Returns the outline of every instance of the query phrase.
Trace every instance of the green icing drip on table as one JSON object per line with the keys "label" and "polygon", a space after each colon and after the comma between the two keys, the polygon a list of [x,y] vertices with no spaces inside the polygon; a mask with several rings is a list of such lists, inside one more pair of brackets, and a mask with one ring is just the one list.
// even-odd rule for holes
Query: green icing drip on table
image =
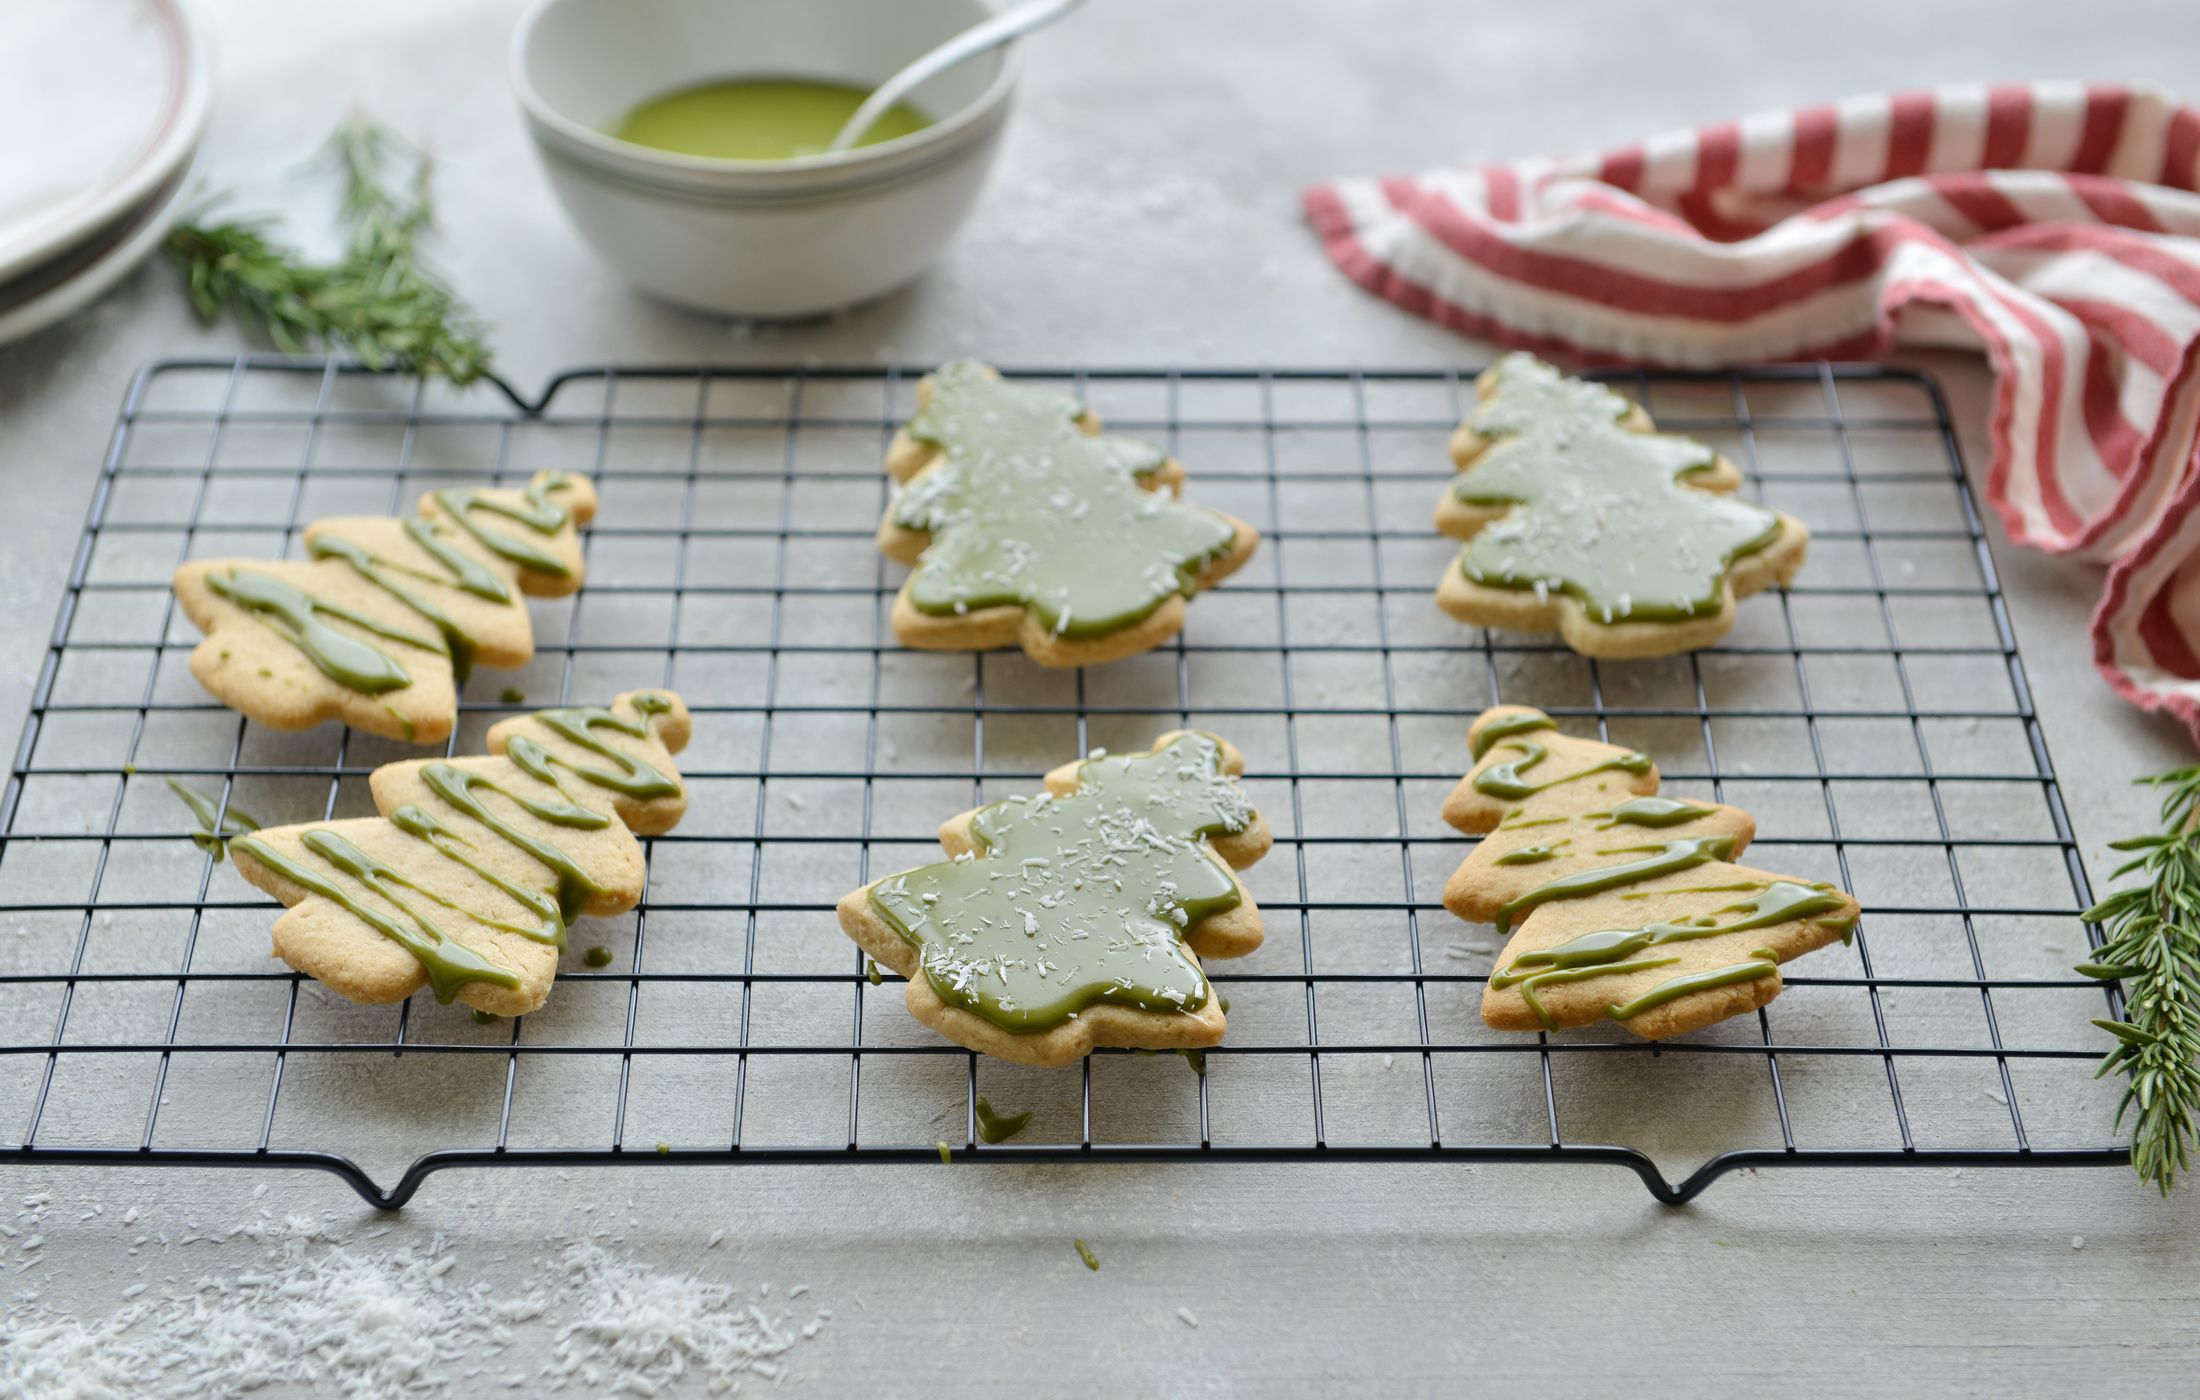
{"label": "green icing drip on table", "polygon": [[1581,603],[1594,622],[1676,621],[1716,614],[1724,605],[1727,573],[1734,559],[1767,548],[1783,530],[1779,516],[1761,506],[1683,484],[1685,477],[1716,463],[1711,448],[1679,436],[1631,431],[1621,425],[1632,409],[1628,401],[1598,384],[1567,378],[1532,356],[1513,354],[1496,365],[1490,391],[1470,414],[1469,424],[1488,444],[1452,487],[1459,502],[1513,508],[1478,532],[1463,548],[1458,565],[1468,579],[1490,587],[1570,595]]}
{"label": "green icing drip on table", "polygon": [[1057,1027],[1095,1001],[1163,1012],[1195,1012],[1207,1003],[1210,985],[1181,938],[1187,926],[1242,902],[1233,875],[1203,846],[1206,838],[1245,830],[1255,818],[1251,806],[1223,771],[1220,742],[1205,734],[1183,734],[1153,753],[1101,756],[1079,766],[1079,790],[1070,796],[1006,800],[977,811],[970,826],[977,853],[898,874],[871,887],[870,903],[892,929],[920,953],[921,972],[938,996],[1014,1034]]}
{"label": "green icing drip on table", "polygon": [[940,450],[940,458],[901,492],[890,517],[901,528],[930,533],[930,542],[908,586],[909,603],[920,613],[941,617],[994,606],[1022,606],[1057,636],[1084,640],[1109,635],[1145,619],[1170,596],[1191,596],[1203,566],[1232,549],[1236,530],[1224,517],[1138,485],[1167,460],[1160,450],[1130,439],[1085,433],[1077,424],[1084,409],[1076,400],[1054,391],[1003,382],[972,361],[946,365],[931,376],[930,402],[908,424],[911,437]]}
{"label": "green icing drip on table", "polygon": [[1029,1123],[1034,1113],[1028,1110],[1005,1113],[997,1112],[983,1095],[974,1103],[979,1137],[989,1144],[996,1144],[1015,1136]]}

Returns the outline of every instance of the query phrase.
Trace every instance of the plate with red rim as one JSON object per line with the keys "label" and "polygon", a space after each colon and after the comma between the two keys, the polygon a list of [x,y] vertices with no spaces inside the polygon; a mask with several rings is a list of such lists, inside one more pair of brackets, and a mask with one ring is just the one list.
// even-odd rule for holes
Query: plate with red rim
{"label": "plate with red rim", "polygon": [[90,242],[124,239],[141,226],[147,206],[179,184],[203,134],[211,106],[212,82],[204,36],[178,0],[43,0],[9,7],[0,20],[0,125],[35,138],[11,142],[8,160],[0,163],[0,284],[11,284]]}

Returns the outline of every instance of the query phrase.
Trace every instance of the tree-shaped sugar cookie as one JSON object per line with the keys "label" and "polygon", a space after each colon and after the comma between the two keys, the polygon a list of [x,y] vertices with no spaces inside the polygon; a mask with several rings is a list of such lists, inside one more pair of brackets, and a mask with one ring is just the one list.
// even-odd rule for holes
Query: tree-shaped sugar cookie
{"label": "tree-shaped sugar cookie", "polygon": [[1452,912],[1510,935],[1487,985],[1481,1011],[1488,1025],[1503,1030],[1548,1030],[1614,1020],[1646,1038],[1663,1039],[1762,1007],[1780,992],[1780,963],[1849,935],[1858,910],[1854,898],[1831,886],[1732,864],[1756,832],[1750,813],[1735,807],[1660,797],[1658,772],[1645,754],[1559,733],[1549,716],[1528,707],[1504,706],[1484,712],[1469,730],[1475,767],[1445,801],[1446,821],[1483,838],[1447,883],[1443,901]]}
{"label": "tree-shaped sugar cookie", "polygon": [[939,836],[951,859],[888,877],[848,895],[838,903],[841,926],[873,958],[909,979],[906,1002],[917,1019],[962,1045],[1007,1060],[1042,1066],[1068,1064],[1099,1046],[1196,1050],[1219,1042],[1227,1024],[1199,958],[1243,956],[1260,946],[1263,930],[1257,906],[1232,873],[1265,855],[1272,839],[1264,822],[1232,780],[1244,765],[1236,749],[1209,734],[1181,731],[1162,735],[1147,753],[1096,756],[1049,772],[1044,796],[998,802],[947,821]]}
{"label": "tree-shaped sugar cookie", "polygon": [[445,740],[456,723],[457,688],[476,662],[503,669],[523,665],[533,656],[532,626],[522,595],[560,596],[581,587],[583,555],[576,528],[595,514],[596,494],[586,478],[551,469],[536,474],[524,489],[444,489],[424,494],[412,516],[332,518],[315,521],[304,531],[307,561],[223,559],[186,562],[175,571],[172,588],[181,607],[205,635],[189,658],[193,675],[223,703],[274,729],[304,729],[331,718],[385,737],[426,744]]}
{"label": "tree-shaped sugar cookie", "polygon": [[943,366],[919,385],[920,409],[890,446],[886,467],[903,488],[879,527],[879,546],[890,558],[917,565],[893,605],[892,626],[903,644],[920,649],[975,650],[1016,643],[1042,665],[1066,667],[1098,663],[1149,650],[1182,630],[1187,598],[1239,568],[1257,548],[1258,532],[1240,520],[1176,500],[1184,468],[1157,449],[1133,440],[1100,435],[1098,420],[1073,398],[1041,388],[1004,382],[987,366],[965,361]]}
{"label": "tree-shaped sugar cookie", "polygon": [[1618,658],[1662,655],[1709,646],[1733,627],[1736,598],[1792,579],[1804,563],[1809,531],[1793,517],[1733,497],[1742,479],[1733,464],[1699,442],[1658,432],[1642,409],[1600,385],[1569,378],[1532,356],[1512,353],[1478,378],[1478,402],[1453,437],[1451,451],[1460,473],[1440,499],[1435,518],[1441,532],[1468,541],[1436,591],[1440,606],[1465,622],[1510,630],[1560,633],[1568,646],[1586,655]]}
{"label": "tree-shaped sugar cookie", "polygon": [[376,1003],[401,1000],[425,985],[444,1003],[455,999],[492,1014],[517,1015],[538,1008],[548,996],[569,921],[581,915],[612,915],[633,907],[643,890],[644,858],[637,836],[666,832],[685,814],[686,794],[671,756],[687,744],[691,720],[680,697],[666,690],[623,693],[608,707],[562,707],[504,720],[488,731],[489,756],[393,763],[374,770],[369,785],[379,815],[260,829],[229,841],[235,866],[246,879],[291,907],[274,925],[274,955],[354,1001]]}

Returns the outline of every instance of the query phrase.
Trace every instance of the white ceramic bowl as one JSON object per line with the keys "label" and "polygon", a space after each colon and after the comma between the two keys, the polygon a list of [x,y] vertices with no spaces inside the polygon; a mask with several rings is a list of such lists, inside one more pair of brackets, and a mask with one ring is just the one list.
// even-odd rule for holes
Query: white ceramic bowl
{"label": "white ceramic bowl", "polygon": [[801,77],[872,87],[921,53],[992,13],[983,0],[535,0],[517,27],[511,55],[511,79],[553,190],[585,239],[634,285],[664,299],[717,313],[783,318],[829,311],[876,297],[915,278],[934,260],[967,215],[990,168],[1009,110],[1017,63],[1008,48],[974,59],[918,88],[910,100],[934,121],[917,133],[843,153],[773,161],[737,161],[681,155],[619,142],[604,131],[636,105],[670,90],[728,77]]}

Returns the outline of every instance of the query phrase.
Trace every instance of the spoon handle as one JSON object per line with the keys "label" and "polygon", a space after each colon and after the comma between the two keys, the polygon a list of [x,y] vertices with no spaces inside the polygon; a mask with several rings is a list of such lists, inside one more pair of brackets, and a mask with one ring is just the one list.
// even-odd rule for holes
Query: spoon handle
{"label": "spoon handle", "polygon": [[1081,5],[1084,0],[1029,0],[965,31],[928,52],[883,82],[858,108],[826,149],[829,154],[848,150],[889,109],[926,80],[977,55],[1054,21]]}

